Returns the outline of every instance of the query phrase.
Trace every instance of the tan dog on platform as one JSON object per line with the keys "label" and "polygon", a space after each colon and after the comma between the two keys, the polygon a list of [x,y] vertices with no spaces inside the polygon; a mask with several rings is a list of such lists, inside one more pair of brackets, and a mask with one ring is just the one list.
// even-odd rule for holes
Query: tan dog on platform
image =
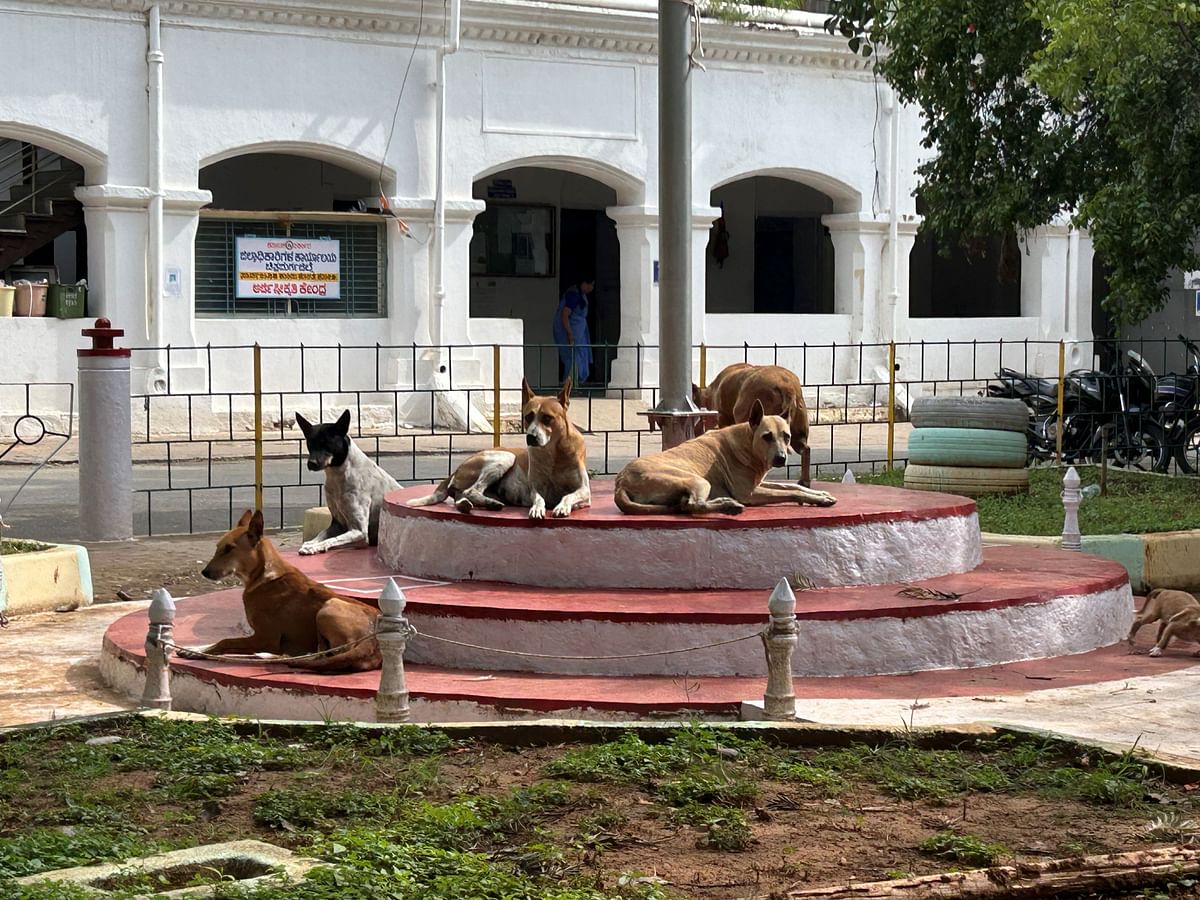
{"label": "tan dog on platform", "polygon": [[718,426],[724,427],[749,421],[751,411],[756,401],[761,403],[765,414],[780,416],[788,421],[792,449],[801,454],[809,441],[809,419],[799,378],[788,369],[774,365],[761,366],[744,363],[735,363],[722,369],[707,388],[702,389],[693,384],[693,401],[703,408],[715,410],[719,413]]}
{"label": "tan dog on platform", "polygon": [[216,581],[235,574],[244,584],[243,601],[246,619],[253,633],[248,636],[223,639],[202,651],[211,654],[250,654],[263,653],[297,656],[324,651],[364,638],[360,643],[334,655],[287,663],[311,671],[362,671],[381,667],[381,657],[377,641],[372,635],[378,610],[364,602],[339,596],[327,587],[312,580],[283,559],[272,543],[263,534],[263,514],[247,510],[234,528],[219,539],[215,555],[202,571],[203,576]]}
{"label": "tan dog on platform", "polygon": [[529,518],[544,519],[548,506],[553,517],[567,517],[576,509],[590,505],[591,496],[584,439],[567,415],[572,381],[569,376],[556,397],[541,397],[535,394],[524,378],[522,382],[522,422],[527,448],[482,450],[472,455],[428,495],[408,502],[409,507],[435,505],[451,498],[460,512],[467,513],[477,507],[498,511],[506,505],[529,507]]}
{"label": "tan dog on platform", "polygon": [[1159,657],[1173,637],[1191,641],[1200,641],[1200,603],[1194,595],[1183,591],[1167,589],[1157,589],[1150,592],[1143,607],[1134,620],[1126,641],[1131,645],[1138,630],[1145,625],[1156,621],[1160,622],[1155,645],[1150,651],[1150,656]]}
{"label": "tan dog on platform", "polygon": [[761,401],[755,400],[748,422],[710,431],[669,450],[636,459],[627,465],[616,478],[614,501],[624,513],[645,514],[682,512],[692,514],[711,512],[740,513],[746,505],[795,503],[831,506],[837,501],[831,494],[794,484],[767,482],[763,480],[772,467],[786,464],[791,438],[788,422],[781,417],[765,415]]}

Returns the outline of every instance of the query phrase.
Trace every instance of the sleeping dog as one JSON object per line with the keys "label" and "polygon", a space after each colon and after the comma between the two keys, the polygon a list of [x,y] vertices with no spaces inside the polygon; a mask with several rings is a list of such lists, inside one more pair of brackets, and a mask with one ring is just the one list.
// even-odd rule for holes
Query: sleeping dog
{"label": "sleeping dog", "polygon": [[300,555],[312,555],[340,547],[373,545],[377,544],[378,524],[384,497],[387,492],[399,488],[398,482],[359,449],[349,435],[350,411],[346,410],[335,423],[313,425],[297,412],[296,420],[305,438],[309,456],[307,466],[312,471],[324,471],[326,501],[332,517],[331,525],[300,547]]}
{"label": "sleeping dog", "polygon": [[538,397],[523,378],[522,385],[523,404],[522,419],[527,448],[483,450],[473,454],[429,495],[409,501],[408,506],[436,505],[451,497],[460,512],[467,513],[477,507],[496,511],[506,505],[529,507],[529,518],[544,519],[548,506],[553,517],[567,517],[573,510],[590,505],[590,487],[584,439],[567,415],[572,382],[569,376],[556,398]]}

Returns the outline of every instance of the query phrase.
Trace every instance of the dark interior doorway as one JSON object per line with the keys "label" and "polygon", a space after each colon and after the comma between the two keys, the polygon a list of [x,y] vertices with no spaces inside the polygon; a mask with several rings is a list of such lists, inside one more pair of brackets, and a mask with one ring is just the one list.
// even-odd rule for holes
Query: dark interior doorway
{"label": "dark interior doorway", "polygon": [[595,289],[589,300],[588,325],[593,347],[593,364],[589,377],[581,387],[590,388],[604,388],[609,383],[611,368],[620,334],[620,273],[619,244],[615,224],[602,210],[562,208],[560,218],[559,296],[570,286],[587,277],[595,277]]}

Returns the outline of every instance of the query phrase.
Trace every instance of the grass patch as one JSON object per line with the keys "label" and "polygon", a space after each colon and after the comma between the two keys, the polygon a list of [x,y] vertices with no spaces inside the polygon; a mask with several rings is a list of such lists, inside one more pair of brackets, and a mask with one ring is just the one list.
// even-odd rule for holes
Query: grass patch
{"label": "grass patch", "polygon": [[[1085,536],[1127,533],[1149,533],[1200,528],[1200,481],[1193,478],[1127,472],[1109,468],[1107,495],[1086,498],[1079,508],[1080,530]],[[977,498],[981,530],[992,533],[1058,536],[1062,532],[1063,510],[1061,497],[1064,469],[1041,467],[1030,470],[1030,494]],[[857,476],[859,482],[903,487],[903,471]],[[1099,483],[1099,468],[1089,466],[1076,467],[1083,486]]]}
{"label": "grass patch", "polygon": [[1002,857],[1010,855],[1010,851],[1002,845],[986,842],[973,834],[960,834],[949,831],[942,831],[921,843],[920,848],[925,852],[938,857],[977,867],[987,867],[995,865]]}
{"label": "grass patch", "polygon": [[54,545],[30,540],[5,539],[0,541],[0,556],[5,555],[12,555],[24,553],[37,552],[52,549]]}

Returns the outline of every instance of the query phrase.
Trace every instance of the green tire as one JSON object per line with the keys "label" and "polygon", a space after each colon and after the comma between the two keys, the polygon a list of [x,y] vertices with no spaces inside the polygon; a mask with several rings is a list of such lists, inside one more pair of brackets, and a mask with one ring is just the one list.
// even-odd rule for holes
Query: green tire
{"label": "green tire", "polygon": [[908,438],[908,457],[911,462],[923,465],[942,466],[999,468],[1025,468],[1027,455],[1027,443],[1025,434],[1011,431],[969,428],[937,428],[914,428]]}

